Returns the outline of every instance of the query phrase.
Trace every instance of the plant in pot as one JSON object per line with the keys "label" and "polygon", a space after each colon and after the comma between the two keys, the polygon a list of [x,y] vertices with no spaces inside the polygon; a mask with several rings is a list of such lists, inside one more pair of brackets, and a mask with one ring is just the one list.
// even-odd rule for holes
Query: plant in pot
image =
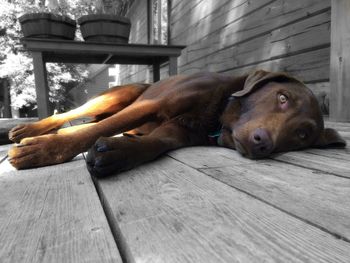
{"label": "plant in pot", "polygon": [[130,20],[124,16],[133,1],[131,0],[96,0],[90,7],[89,14],[78,18],[78,23],[80,26],[80,30],[85,41],[109,42],[118,43],[127,43],[129,39],[131,24]]}
{"label": "plant in pot", "polygon": [[27,13],[18,18],[19,20],[24,37],[43,38],[65,39],[69,40],[73,40],[75,36],[76,26],[76,21],[65,15],[63,15],[63,11],[62,5],[68,5],[64,0],[57,1],[59,0],[39,0],[39,12],[33,12]]}

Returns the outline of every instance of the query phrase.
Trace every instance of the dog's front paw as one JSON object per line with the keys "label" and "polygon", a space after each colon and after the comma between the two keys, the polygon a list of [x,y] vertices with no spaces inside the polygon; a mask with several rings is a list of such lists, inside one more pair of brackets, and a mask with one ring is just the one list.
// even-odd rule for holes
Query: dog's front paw
{"label": "dog's front paw", "polygon": [[95,176],[101,177],[127,170],[133,168],[133,160],[129,153],[132,147],[123,137],[118,138],[100,137],[95,143],[88,152],[86,160],[87,167],[90,173]]}
{"label": "dog's front paw", "polygon": [[24,138],[34,136],[36,135],[35,132],[33,134],[33,130],[32,128],[33,124],[21,124],[16,126],[10,130],[8,136],[11,141],[18,143]]}
{"label": "dog's front paw", "polygon": [[41,135],[43,136],[25,138],[21,140],[20,144],[14,146],[8,151],[9,161],[14,167],[18,169],[22,169],[45,166],[48,165],[61,163],[67,161],[71,159],[77,154],[74,150],[74,148],[70,140],[63,136],[57,135]]}
{"label": "dog's front paw", "polygon": [[32,123],[22,124],[16,126],[10,130],[8,136],[11,141],[18,143],[23,139],[26,138],[42,135],[49,132],[52,128],[49,124],[50,124],[48,121],[44,120]]}

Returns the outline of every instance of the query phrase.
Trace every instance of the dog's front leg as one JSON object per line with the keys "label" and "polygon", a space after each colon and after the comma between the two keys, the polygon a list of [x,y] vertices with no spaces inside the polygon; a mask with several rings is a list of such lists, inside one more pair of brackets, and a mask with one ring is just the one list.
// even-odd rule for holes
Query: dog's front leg
{"label": "dog's front leg", "polygon": [[63,130],[57,134],[51,134],[32,137],[22,139],[19,145],[16,145],[10,149],[8,153],[10,163],[18,169],[37,167],[61,163],[69,160],[80,153],[88,150],[96,141],[100,136],[109,136],[127,131],[135,128],[141,125],[148,120],[152,120],[158,107],[156,103],[152,101],[150,102],[144,102],[136,103],[109,117],[93,125],[84,125],[80,127]]}
{"label": "dog's front leg", "polygon": [[37,122],[19,125],[13,128],[9,133],[9,139],[17,143],[25,138],[37,136],[50,133],[50,132],[59,128],[66,122],[82,117],[90,117],[98,119],[102,119],[118,112],[125,108],[137,99],[142,92],[150,85],[147,84],[132,84],[128,85],[120,86],[112,88],[87,102],[83,105],[77,108],[64,113],[53,115]]}
{"label": "dog's front leg", "polygon": [[146,136],[134,136],[112,137],[103,137],[99,138],[91,149],[90,149],[86,160],[89,171],[96,176],[104,176],[130,169],[143,163],[153,160],[167,151],[187,146],[191,146],[205,144],[207,138],[202,134],[197,133],[177,124],[176,122],[169,122],[157,128],[150,134]]}

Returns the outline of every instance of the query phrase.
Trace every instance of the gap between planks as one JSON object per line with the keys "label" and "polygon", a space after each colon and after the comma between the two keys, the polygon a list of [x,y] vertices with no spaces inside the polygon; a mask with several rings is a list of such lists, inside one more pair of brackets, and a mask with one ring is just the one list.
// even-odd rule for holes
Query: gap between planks
{"label": "gap between planks", "polygon": [[113,220],[114,216],[113,211],[110,205],[109,204],[107,197],[104,195],[103,191],[98,183],[98,178],[92,176],[92,179],[97,193],[102,207],[104,212],[107,219],[108,224],[111,230],[114,240],[116,244],[123,263],[133,263],[135,262],[133,258],[132,253],[129,246],[126,241],[125,237],[124,237],[120,228],[115,220]]}

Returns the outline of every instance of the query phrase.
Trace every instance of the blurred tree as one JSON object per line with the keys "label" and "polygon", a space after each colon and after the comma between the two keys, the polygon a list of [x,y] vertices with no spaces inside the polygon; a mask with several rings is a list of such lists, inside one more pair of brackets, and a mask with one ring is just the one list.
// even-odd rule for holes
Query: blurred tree
{"label": "blurred tree", "polygon": [[[42,0],[1,0],[0,3],[0,38],[0,78],[8,79],[10,84],[11,102],[12,106],[16,108],[20,108],[24,106],[36,105],[36,99],[33,70],[32,59],[28,53],[23,48],[19,41],[22,35],[18,18],[25,13],[35,12],[50,11],[55,13],[68,15],[73,18],[88,13],[88,5],[79,5],[84,0],[72,0],[68,3],[64,0],[52,0],[48,1]],[[87,71],[85,65],[77,65],[55,64],[49,63],[47,67],[50,92],[50,101],[56,105],[61,104],[65,99],[66,87],[71,86],[72,82],[82,82],[87,76]]]}
{"label": "blurred tree", "polygon": [[[0,0],[0,79],[7,79],[10,84],[11,102],[12,106],[18,109],[25,106],[36,105],[36,97],[33,70],[32,59],[30,55],[25,51],[20,43],[20,38],[23,37],[18,19],[22,15],[26,13],[47,12],[68,16],[75,19],[83,15],[94,13],[112,13],[120,15],[124,15],[134,0],[32,0]],[[50,101],[57,105],[63,105],[65,98],[67,87],[72,87],[74,82],[78,83],[84,81],[87,77],[88,73],[84,65],[73,65],[48,63],[47,67],[50,92]],[[79,31],[77,31],[77,38],[82,39]]]}

